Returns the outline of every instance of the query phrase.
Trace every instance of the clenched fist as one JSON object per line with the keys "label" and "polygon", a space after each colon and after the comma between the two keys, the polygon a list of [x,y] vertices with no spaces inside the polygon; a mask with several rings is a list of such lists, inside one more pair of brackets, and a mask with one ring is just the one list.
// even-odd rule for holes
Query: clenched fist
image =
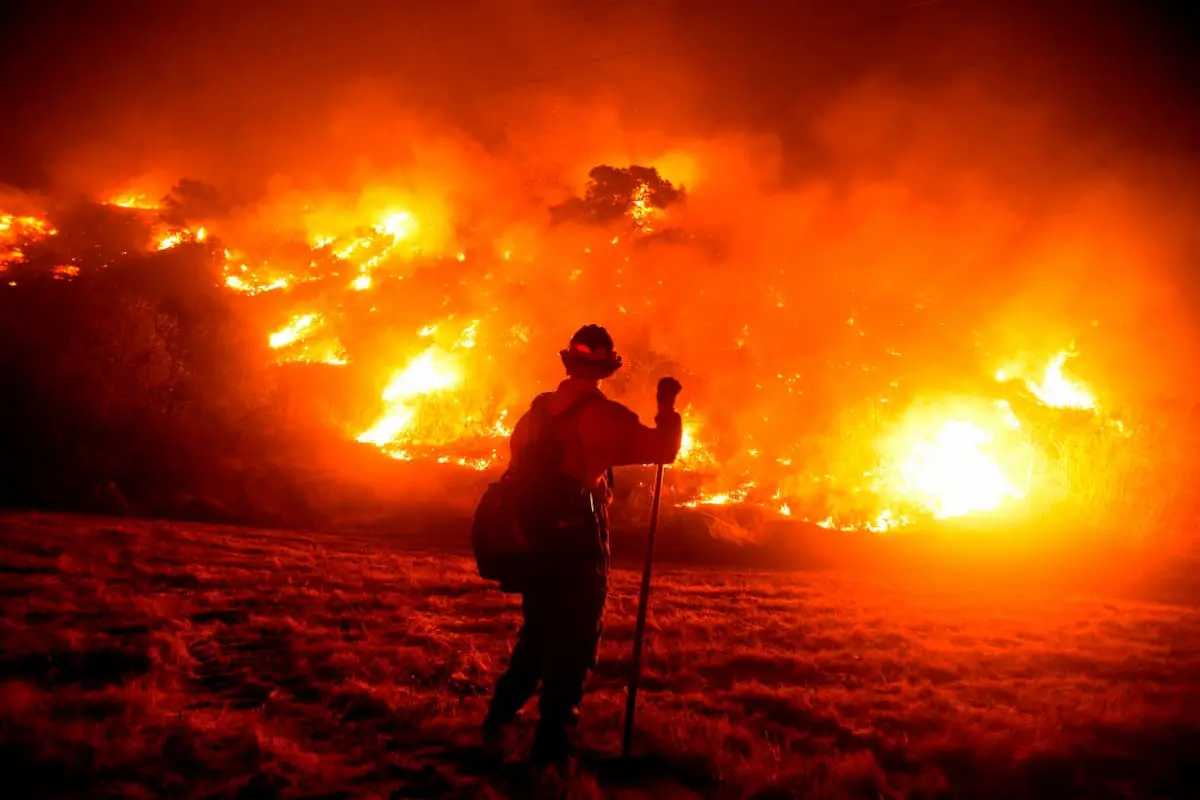
{"label": "clenched fist", "polygon": [[664,377],[659,382],[657,386],[656,398],[659,407],[663,409],[673,409],[675,404],[676,399],[682,389],[681,383],[672,377]]}

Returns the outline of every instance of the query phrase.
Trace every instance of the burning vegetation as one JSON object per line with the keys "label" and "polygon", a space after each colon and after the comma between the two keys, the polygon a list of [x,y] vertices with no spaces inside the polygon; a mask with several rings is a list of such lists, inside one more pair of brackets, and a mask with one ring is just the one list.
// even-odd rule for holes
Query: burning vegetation
{"label": "burning vegetation", "polygon": [[[510,426],[534,392],[553,384],[555,343],[583,309],[627,335],[630,367],[613,385],[618,396],[636,404],[660,370],[679,371],[693,388],[680,459],[673,469],[675,505],[712,515],[722,506],[754,506],[768,516],[809,522],[825,528],[885,533],[957,518],[1030,519],[1065,511],[1090,520],[1116,513],[1145,474],[1131,466],[1137,455],[1161,444],[1161,433],[1126,416],[1116,387],[1087,380],[1073,369],[1077,351],[1070,340],[1040,352],[1008,353],[938,335],[914,338],[905,326],[939,311],[910,296],[907,312],[873,311],[865,298],[832,313],[843,318],[831,335],[829,318],[803,297],[814,281],[783,266],[768,285],[731,285],[721,272],[737,268],[720,253],[722,232],[689,210],[687,191],[650,166],[593,168],[584,192],[550,208],[550,222],[536,238],[516,224],[458,217],[444,201],[395,187],[370,187],[349,202],[300,202],[294,226],[265,237],[246,226],[262,209],[229,210],[212,188],[184,181],[158,203],[142,192],[113,195],[66,210],[50,206],[39,215],[0,217],[8,291],[16,293],[47,280],[87,283],[137,261],[140,269],[170,273],[169,255],[184,252],[221,302],[237,308],[236,324],[260,338],[263,366],[338,370],[359,395],[324,407],[325,418],[308,421],[391,458],[485,471],[503,467]],[[666,305],[704,318],[672,323],[712,341],[702,362],[683,349],[651,345],[643,332]],[[71,225],[104,239],[125,234],[114,259],[59,242],[57,218],[65,214]],[[959,375],[926,377],[950,363]],[[824,344],[778,347],[779,338]],[[228,210],[191,216],[195,206]]]}
{"label": "burning vegetation", "polygon": [[[138,485],[167,481],[175,492],[241,496],[249,478],[221,491],[195,486],[270,458],[280,486],[304,469],[335,465],[339,474],[425,473],[472,486],[505,464],[508,432],[535,393],[555,385],[563,337],[587,321],[606,325],[626,359],[608,391],[647,417],[657,378],[673,373],[684,383],[684,452],[668,473],[667,500],[680,518],[777,524],[887,534],[940,526],[998,530],[1046,520],[1144,533],[1188,518],[1195,506],[1195,391],[1200,383],[1192,303],[1194,160],[1151,114],[1166,54],[1119,37],[1098,20],[1071,19],[1069,37],[1046,14],[1032,27],[1017,10],[899,4],[869,33],[856,13],[782,5],[774,16],[697,9],[682,28],[673,9],[610,4],[585,23],[571,12],[475,9],[450,36],[395,45],[391,5],[371,3],[351,37],[320,3],[287,16],[247,8],[236,58],[218,58],[208,12],[163,22],[163,35],[110,25],[111,48],[144,66],[185,53],[189,69],[128,74],[100,62],[78,97],[71,87],[16,86],[15,108],[34,121],[8,133],[46,171],[0,197],[0,329],[14,386],[6,422],[16,439],[14,499],[78,494],[112,482],[137,507]],[[480,64],[536,67],[524,56],[578,61],[542,82],[479,84]],[[337,57],[317,65],[258,47],[282,29]],[[654,51],[653,80],[640,57],[613,57],[613,42],[626,35],[639,53],[661,33],[705,56]],[[38,114],[61,105],[96,123],[78,143],[53,119]],[[1094,70],[1137,61],[1145,75],[1145,98],[1134,82],[1098,81]],[[623,500],[642,498],[646,476],[633,469],[616,483]],[[383,52],[416,63],[421,80],[383,69]],[[28,40],[47,50],[64,34],[50,22]],[[318,480],[279,505],[291,507],[326,483]],[[796,68],[797,40],[820,69]],[[79,470],[69,491],[51,463]],[[430,495],[397,478],[394,494]],[[428,30],[445,30],[431,6]],[[154,107],[145,121],[123,110]]]}

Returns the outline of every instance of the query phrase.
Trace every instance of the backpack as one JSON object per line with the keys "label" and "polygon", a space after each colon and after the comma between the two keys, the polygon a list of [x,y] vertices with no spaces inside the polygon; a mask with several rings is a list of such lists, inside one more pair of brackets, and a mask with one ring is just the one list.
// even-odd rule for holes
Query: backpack
{"label": "backpack", "polygon": [[524,592],[535,553],[546,550],[550,543],[544,533],[556,526],[558,521],[582,514],[584,509],[591,509],[591,494],[579,482],[560,471],[564,446],[562,430],[585,406],[604,396],[589,392],[556,416],[547,407],[549,394],[538,395],[531,406],[532,437],[520,455],[518,470],[511,467],[496,481],[488,485],[476,508],[472,524],[471,539],[480,578],[500,583],[501,592]]}

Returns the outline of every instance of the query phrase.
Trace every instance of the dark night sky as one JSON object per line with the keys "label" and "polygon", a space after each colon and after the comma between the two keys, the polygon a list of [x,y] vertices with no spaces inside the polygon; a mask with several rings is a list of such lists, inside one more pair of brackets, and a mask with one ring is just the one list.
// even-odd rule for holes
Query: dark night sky
{"label": "dark night sky", "polygon": [[243,172],[250,166],[286,167],[286,158],[303,152],[307,133],[327,125],[328,109],[365,85],[387,92],[394,104],[445,120],[491,148],[515,135],[510,122],[539,97],[602,97],[618,106],[623,120],[700,135],[728,129],[767,132],[781,137],[789,171],[806,170],[821,158],[809,139],[809,116],[856,82],[879,73],[918,90],[972,75],[999,99],[1052,103],[1065,127],[1074,126],[1091,141],[1175,157],[1200,152],[1196,109],[1198,4],[1193,2],[985,2],[981,0],[882,0],[841,3],[745,3],[611,0],[586,4],[525,0],[436,4],[401,2],[164,2],[72,3],[49,0],[13,7],[0,53],[8,112],[0,133],[0,181],[28,187],[58,179],[65,159],[119,165],[158,153],[214,153]]}

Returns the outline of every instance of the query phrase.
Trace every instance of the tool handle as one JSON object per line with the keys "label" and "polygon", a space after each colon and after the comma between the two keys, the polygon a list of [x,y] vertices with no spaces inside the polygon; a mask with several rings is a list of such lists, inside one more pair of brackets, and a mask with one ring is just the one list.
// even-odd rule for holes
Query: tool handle
{"label": "tool handle", "polygon": [[652,574],[655,540],[658,522],[665,465],[659,464],[656,473],[645,562],[643,571],[633,649],[632,666],[626,706],[622,747],[622,758],[630,757],[640,672]]}

